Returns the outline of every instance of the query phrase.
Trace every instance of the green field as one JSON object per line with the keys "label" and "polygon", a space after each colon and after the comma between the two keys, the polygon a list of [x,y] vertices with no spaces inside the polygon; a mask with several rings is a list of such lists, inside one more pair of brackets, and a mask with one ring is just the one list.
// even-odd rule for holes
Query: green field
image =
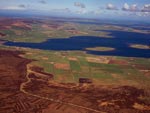
{"label": "green field", "polygon": [[[24,48],[19,48],[19,50],[23,50],[26,54],[23,56],[26,58],[32,59],[36,60],[31,63],[31,64],[35,66],[38,66],[43,67],[45,72],[51,73],[55,75],[54,80],[58,81],[59,82],[71,82],[78,83],[78,79],[82,77],[87,77],[93,79],[93,82],[94,80],[96,84],[106,83],[105,84],[129,84],[143,86],[149,87],[150,86],[149,82],[150,78],[147,73],[149,72],[150,68],[150,59],[138,58],[117,57],[111,57],[103,56],[109,59],[118,61],[123,60],[129,63],[125,64],[127,65],[121,64],[113,64],[89,61],[87,59],[88,57],[101,59],[101,57],[94,55],[87,54],[81,51],[59,51],[61,52],[54,51],[50,51],[34,49]],[[62,68],[56,68],[55,64],[66,64],[70,67],[67,70]],[[5,47],[5,49],[10,49],[14,50],[17,48],[13,47]],[[71,60],[70,58],[74,58],[76,60]],[[145,71],[142,70],[144,69]]]}
{"label": "green field", "polygon": [[[100,31],[102,32],[97,32],[92,30],[94,25],[86,25],[74,24],[67,22],[66,23],[58,25],[58,28],[54,28],[48,27],[47,28],[41,27],[46,24],[38,23],[34,23],[29,26],[31,26],[31,30],[25,29],[21,27],[10,26],[12,27],[10,29],[2,30],[1,31],[1,32],[6,34],[5,39],[6,40],[18,42],[32,42],[37,43],[45,41],[48,39],[55,38],[68,38],[74,36],[95,36],[110,37],[108,32]],[[51,21],[45,22],[50,25],[56,23],[57,25],[57,22]],[[76,29],[74,31],[75,33],[72,32],[67,29],[72,29],[72,28]],[[92,27],[87,27],[90,26]]]}

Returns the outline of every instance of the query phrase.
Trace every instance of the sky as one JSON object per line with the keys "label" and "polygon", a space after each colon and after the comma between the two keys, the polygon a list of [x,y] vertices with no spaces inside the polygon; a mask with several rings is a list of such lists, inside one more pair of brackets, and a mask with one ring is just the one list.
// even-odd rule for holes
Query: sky
{"label": "sky", "polygon": [[150,0],[0,0],[0,11],[15,12],[25,13],[49,16],[56,16],[71,17],[90,18],[100,19],[103,18],[117,19],[136,20],[143,20],[150,21]]}

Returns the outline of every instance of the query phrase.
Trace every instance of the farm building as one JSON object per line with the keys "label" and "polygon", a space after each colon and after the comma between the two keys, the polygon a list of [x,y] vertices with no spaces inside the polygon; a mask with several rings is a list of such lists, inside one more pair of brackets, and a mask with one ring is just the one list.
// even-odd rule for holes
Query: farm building
{"label": "farm building", "polygon": [[92,79],[88,78],[79,78],[79,83],[88,83],[88,84],[92,83]]}

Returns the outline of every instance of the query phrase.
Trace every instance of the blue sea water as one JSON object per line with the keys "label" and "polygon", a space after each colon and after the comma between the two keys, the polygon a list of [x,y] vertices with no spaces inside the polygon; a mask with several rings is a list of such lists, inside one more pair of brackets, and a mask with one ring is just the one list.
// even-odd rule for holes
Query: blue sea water
{"label": "blue sea water", "polygon": [[[150,45],[150,36],[149,34],[137,33],[132,32],[116,31],[108,31],[112,33],[111,34],[112,38],[108,38],[91,36],[76,36],[68,38],[50,39],[44,42],[38,43],[29,43],[15,42],[11,42],[9,41],[5,43],[5,45],[12,46],[26,47],[39,49],[48,50],[66,51],[71,50],[78,50],[85,51],[90,54],[100,55],[117,56],[133,57],[137,57],[150,58],[150,49],[138,49],[129,47],[129,44],[137,44]],[[115,50],[111,51],[96,51],[86,50],[86,48],[91,48],[94,47],[108,47],[115,48]]]}

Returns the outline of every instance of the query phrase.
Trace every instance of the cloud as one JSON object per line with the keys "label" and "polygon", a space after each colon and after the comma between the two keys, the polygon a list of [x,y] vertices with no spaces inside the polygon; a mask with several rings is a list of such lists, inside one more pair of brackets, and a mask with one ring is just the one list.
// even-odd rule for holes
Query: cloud
{"label": "cloud", "polygon": [[63,12],[70,12],[72,11],[68,8],[63,8],[65,9],[59,9]]}
{"label": "cloud", "polygon": [[144,12],[150,12],[150,4],[145,4],[141,11]]}
{"label": "cloud", "polygon": [[137,4],[134,4],[130,6],[130,11],[139,11],[138,6],[137,8]]}
{"label": "cloud", "polygon": [[84,14],[89,13],[84,9],[82,9],[75,12],[77,14]]}
{"label": "cloud", "polygon": [[139,11],[138,6],[137,8],[137,4],[132,4],[131,6],[126,3],[123,5],[123,6],[122,10],[125,11],[130,11],[135,12]]}
{"label": "cloud", "polygon": [[75,2],[74,5],[75,6],[81,8],[86,8],[85,4],[79,2]]}
{"label": "cloud", "polygon": [[122,10],[127,11],[131,8],[130,7],[127,3],[125,3],[122,9]]}
{"label": "cloud", "polygon": [[1,7],[0,9],[5,10],[26,10],[26,6],[22,4],[21,5],[15,6],[9,6]]}
{"label": "cloud", "polygon": [[110,3],[108,5],[107,3],[106,9],[111,10],[117,10],[117,7]]}
{"label": "cloud", "polygon": [[142,17],[146,17],[150,16],[150,12],[137,12],[136,15]]}
{"label": "cloud", "polygon": [[27,7],[23,4],[22,4],[17,7],[25,8]]}
{"label": "cloud", "polygon": [[43,0],[38,1],[42,4],[46,4],[47,2],[44,0]]}
{"label": "cloud", "polygon": [[53,12],[64,13],[68,13],[72,11],[68,8],[63,8],[65,9],[54,9],[50,10]]}
{"label": "cloud", "polygon": [[93,12],[96,16],[97,15],[101,14],[101,10],[97,10]]}
{"label": "cloud", "polygon": [[129,15],[135,15],[141,17],[146,17],[150,16],[150,4],[145,4],[142,8],[138,8],[137,4],[127,5],[129,4],[125,3],[122,9],[124,11],[126,11],[133,12]]}

